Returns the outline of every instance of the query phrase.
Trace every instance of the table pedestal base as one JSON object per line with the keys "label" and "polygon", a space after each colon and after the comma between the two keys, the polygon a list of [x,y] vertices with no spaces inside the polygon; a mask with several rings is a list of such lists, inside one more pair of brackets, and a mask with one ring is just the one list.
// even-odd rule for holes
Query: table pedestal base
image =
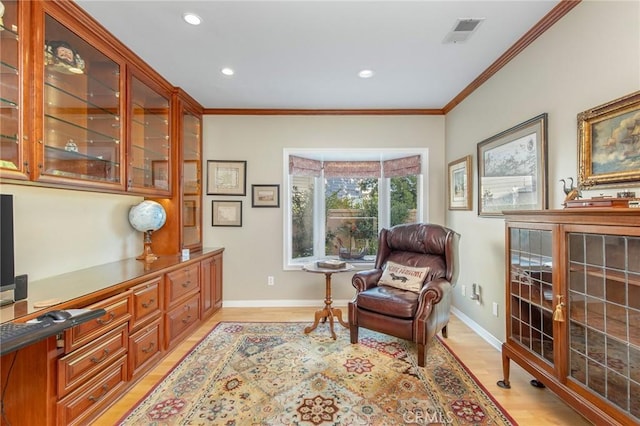
{"label": "table pedestal base", "polygon": [[304,332],[307,334],[316,329],[320,321],[325,324],[329,318],[329,326],[332,338],[336,341],[336,335],[334,331],[334,317],[337,318],[339,323],[346,328],[348,328],[348,324],[343,321],[342,317],[342,313],[341,309],[332,307],[331,304],[326,304],[324,308],[315,312],[314,324],[310,326],[305,328]]}

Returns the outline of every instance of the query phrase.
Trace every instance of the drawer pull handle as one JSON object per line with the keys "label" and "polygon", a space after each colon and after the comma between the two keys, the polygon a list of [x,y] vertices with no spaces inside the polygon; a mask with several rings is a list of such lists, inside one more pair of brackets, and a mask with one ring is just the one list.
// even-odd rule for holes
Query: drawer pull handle
{"label": "drawer pull handle", "polygon": [[109,354],[109,349],[105,349],[103,350],[103,354],[100,358],[92,357],[91,356],[90,361],[96,364],[100,363],[106,359]]}
{"label": "drawer pull handle", "polygon": [[108,324],[113,321],[113,320],[115,317],[116,316],[114,312],[110,312],[109,315],[109,319],[107,320],[103,320],[100,318],[99,318],[95,321],[102,325],[104,325]]}
{"label": "drawer pull handle", "polygon": [[144,353],[150,353],[153,349],[155,345],[154,342],[150,342],[150,343],[147,348],[143,348],[140,350]]}
{"label": "drawer pull handle", "polygon": [[145,308],[145,309],[150,307],[155,301],[155,299],[153,297],[146,302],[142,303],[142,307]]}
{"label": "drawer pull handle", "polygon": [[187,317],[182,319],[182,321],[185,325],[186,324],[191,321],[192,315],[188,315]]}
{"label": "drawer pull handle", "polygon": [[109,385],[105,384],[101,387],[102,394],[98,396],[97,397],[92,395],[88,397],[89,400],[93,402],[96,402],[103,398],[107,393],[109,389]]}
{"label": "drawer pull handle", "polygon": [[188,287],[191,283],[191,281],[189,280],[187,281],[186,281],[182,283],[182,287],[184,288]]}

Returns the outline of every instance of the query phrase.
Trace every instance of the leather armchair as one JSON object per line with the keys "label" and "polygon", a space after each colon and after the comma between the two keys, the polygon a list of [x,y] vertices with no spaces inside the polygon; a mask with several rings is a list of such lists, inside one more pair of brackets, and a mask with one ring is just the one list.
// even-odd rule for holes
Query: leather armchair
{"label": "leather armchair", "polygon": [[[440,225],[417,223],[393,226],[389,229],[382,229],[379,238],[379,245],[374,269],[355,273],[352,279],[352,284],[356,290],[356,295],[348,307],[351,343],[358,343],[358,330],[362,327],[415,342],[418,348],[418,366],[425,367],[427,347],[432,338],[441,330],[443,337],[447,337],[447,326],[449,318],[452,294],[458,275],[458,247],[460,235],[454,231]],[[385,266],[389,261],[411,267],[429,268],[419,292],[400,289],[378,283],[383,274]]]}

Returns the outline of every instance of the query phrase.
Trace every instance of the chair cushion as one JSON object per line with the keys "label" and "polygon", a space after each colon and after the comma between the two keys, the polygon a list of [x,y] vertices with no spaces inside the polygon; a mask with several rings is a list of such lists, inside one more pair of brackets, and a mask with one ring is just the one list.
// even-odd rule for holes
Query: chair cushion
{"label": "chair cushion", "polygon": [[388,261],[378,284],[382,284],[401,289],[415,292],[419,292],[426,276],[429,271],[430,267],[416,267],[406,266],[394,262]]}
{"label": "chair cushion", "polygon": [[418,303],[418,294],[414,292],[402,290],[384,285],[380,285],[361,292],[357,296],[357,304],[358,308],[374,311],[380,314],[401,318],[413,318],[417,309]]}

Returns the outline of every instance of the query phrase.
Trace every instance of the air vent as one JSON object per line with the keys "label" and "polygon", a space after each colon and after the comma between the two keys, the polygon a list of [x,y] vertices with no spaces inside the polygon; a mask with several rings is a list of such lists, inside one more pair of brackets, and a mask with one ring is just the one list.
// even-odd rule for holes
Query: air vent
{"label": "air vent", "polygon": [[477,30],[480,25],[484,20],[484,18],[459,18],[453,26],[453,29],[444,37],[443,43],[459,43],[466,42],[473,33]]}

